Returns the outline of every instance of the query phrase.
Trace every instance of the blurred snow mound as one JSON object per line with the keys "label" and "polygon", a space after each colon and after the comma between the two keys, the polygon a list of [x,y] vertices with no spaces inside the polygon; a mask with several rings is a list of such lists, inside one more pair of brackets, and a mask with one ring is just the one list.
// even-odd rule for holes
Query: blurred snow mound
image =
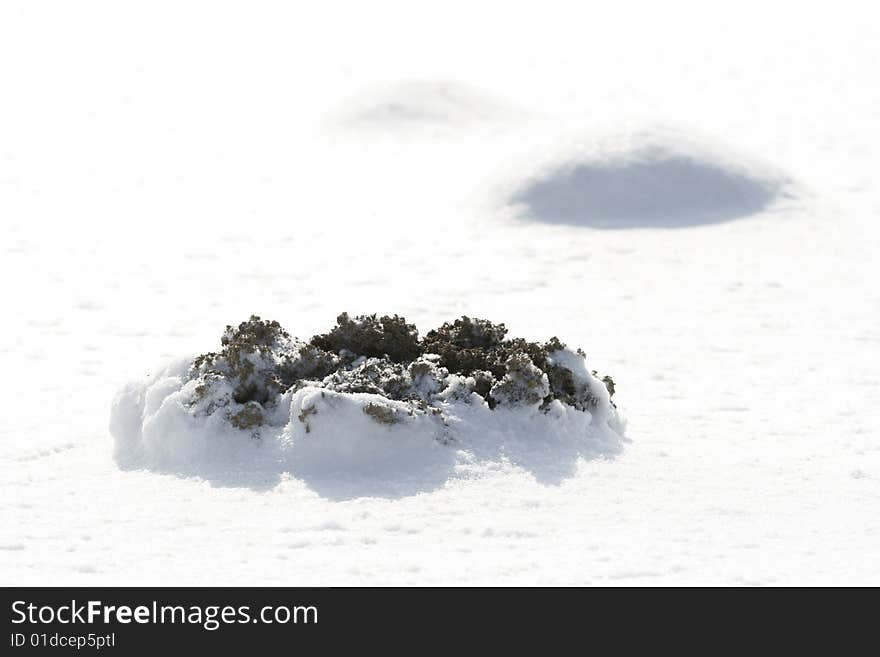
{"label": "blurred snow mound", "polygon": [[699,139],[675,129],[661,128],[564,149],[525,180],[515,185],[508,201],[527,219],[540,222],[586,226],[598,228],[679,227],[728,221],[757,213],[769,208],[774,202],[791,194],[792,183],[785,175],[766,164],[754,161],[706,139]]}
{"label": "blurred snow mound", "polygon": [[[323,486],[322,491],[334,495],[354,481],[373,481],[369,487],[352,490],[349,495],[410,493],[441,485],[463,464],[478,460],[511,462],[531,471],[539,481],[556,482],[571,474],[578,458],[610,457],[620,452],[625,422],[606,396],[592,414],[555,401],[544,411],[535,406],[491,409],[479,394],[455,395],[441,403],[442,413],[413,413],[411,405],[368,393],[346,393],[310,386],[285,392],[257,433],[235,428],[219,413],[206,415],[194,412],[191,401],[197,381],[188,379],[191,357],[172,361],[148,379],[126,385],[117,394],[112,404],[110,429],[114,439],[114,458],[122,469],[144,468],[169,473],[207,477],[224,485],[242,485],[260,480],[270,482],[285,472]],[[597,381],[596,389],[604,391],[604,385]]]}
{"label": "blurred snow mound", "polygon": [[355,129],[392,130],[396,129],[413,130],[482,124],[511,118],[519,114],[516,110],[478,90],[467,85],[450,81],[403,81],[368,91],[350,101],[337,118],[337,125]]}

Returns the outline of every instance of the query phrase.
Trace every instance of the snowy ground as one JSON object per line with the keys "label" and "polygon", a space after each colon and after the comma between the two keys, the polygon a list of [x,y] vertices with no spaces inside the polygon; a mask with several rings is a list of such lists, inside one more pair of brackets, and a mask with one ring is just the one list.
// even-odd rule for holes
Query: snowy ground
{"label": "snowy ground", "polygon": [[[328,7],[322,17],[260,4],[241,10],[219,5],[145,5],[137,14],[116,4],[5,5],[0,14],[0,218],[3,226],[0,465],[0,584],[880,584],[880,265],[877,260],[880,189],[875,178],[880,147],[880,35],[873,19],[841,4],[814,14],[799,4],[718,9],[667,3],[586,9],[541,2],[526,10],[443,6],[436,14],[410,7]],[[214,348],[223,327],[258,312],[304,337],[327,328],[342,311],[401,313],[422,328],[468,313],[506,322],[513,334],[539,340],[554,335],[586,350],[594,368],[614,375],[630,441],[618,455],[508,448],[506,454],[458,455],[453,466],[366,487],[351,478],[232,471],[193,477],[118,469],[108,429],[110,403],[118,386],[153,369],[163,358]],[[659,195],[664,216],[642,216],[629,200]],[[581,193],[595,176],[633,195]],[[577,212],[584,205],[613,219],[597,223]]]}

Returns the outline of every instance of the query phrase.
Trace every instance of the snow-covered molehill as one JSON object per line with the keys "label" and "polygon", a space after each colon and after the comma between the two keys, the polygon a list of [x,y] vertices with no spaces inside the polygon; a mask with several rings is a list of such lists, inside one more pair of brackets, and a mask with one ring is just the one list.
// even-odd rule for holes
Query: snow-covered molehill
{"label": "snow-covered molehill", "polygon": [[434,131],[446,128],[463,127],[504,121],[520,115],[520,111],[478,90],[454,81],[403,81],[368,90],[349,100],[333,121],[336,126],[348,129],[385,132],[389,131],[402,132]]}
{"label": "snow-covered molehill", "polygon": [[679,227],[727,221],[758,213],[791,194],[794,188],[792,181],[771,166],[706,138],[699,138],[671,128],[659,128],[582,143],[578,142],[560,149],[561,154],[540,163],[531,175],[513,185],[507,202],[519,209],[523,218],[548,223],[578,225],[600,228]]}
{"label": "snow-covered molehill", "polygon": [[587,368],[583,352],[571,351],[555,338],[543,344],[507,339],[505,326],[465,317],[418,338],[415,328],[400,317],[349,317],[343,313],[333,331],[304,342],[291,337],[277,324],[254,317],[223,334],[222,351],[173,361],[145,379],[123,386],[113,401],[110,429],[115,441],[115,458],[121,467],[197,473],[230,466],[275,472],[343,473],[380,476],[444,459],[458,448],[474,456],[524,455],[555,448],[578,453],[610,454],[618,449],[624,425],[611,398],[615,386],[609,376],[601,380]]}

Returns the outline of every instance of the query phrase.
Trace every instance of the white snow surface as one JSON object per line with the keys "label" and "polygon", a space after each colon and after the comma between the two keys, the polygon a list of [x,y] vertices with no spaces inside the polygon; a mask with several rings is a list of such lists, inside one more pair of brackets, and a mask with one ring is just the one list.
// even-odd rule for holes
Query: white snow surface
{"label": "white snow surface", "polygon": [[[0,11],[0,211],[3,226],[0,461],[0,584],[105,584],[880,584],[880,267],[876,254],[880,233],[878,23],[864,4],[742,3],[728,13],[702,3],[446,3],[430,16],[408,3],[323,3],[318,10],[257,1],[244,12],[221,3],[65,3],[5,4]],[[192,444],[190,457],[118,463],[107,421],[119,387],[150,373],[157,362],[210,349],[223,327],[257,313],[304,337],[327,329],[340,311],[400,313],[422,328],[465,314],[506,322],[512,335],[540,341],[554,335],[587,353],[589,366],[614,377],[629,442],[579,442],[567,431],[513,431],[539,417],[499,416],[504,441],[482,433],[450,447],[435,440],[389,448],[385,432],[365,456],[360,431],[317,445],[301,442],[302,460],[286,460],[266,448],[253,463]],[[339,412],[353,422],[357,409],[345,402]]]}

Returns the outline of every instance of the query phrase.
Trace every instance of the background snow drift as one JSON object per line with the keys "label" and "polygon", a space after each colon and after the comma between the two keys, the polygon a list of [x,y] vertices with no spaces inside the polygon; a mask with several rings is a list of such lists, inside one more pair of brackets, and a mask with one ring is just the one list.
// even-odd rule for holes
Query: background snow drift
{"label": "background snow drift", "polygon": [[[878,280],[878,24],[861,5],[738,4],[727,11],[700,3],[444,3],[431,12],[410,3],[323,4],[319,12],[277,3],[46,3],[6,3],[0,11],[0,219],[3,227],[0,462],[0,572],[3,584],[753,584],[880,584],[880,290]],[[214,347],[224,326],[258,312],[304,337],[326,329],[339,311],[400,313],[421,327],[469,314],[506,322],[515,336],[562,339],[586,350],[592,367],[614,376],[632,440],[620,453],[594,455],[563,449],[490,454],[394,488],[363,485],[350,478],[284,472],[190,477],[117,468],[107,425],[111,400],[120,384],[151,371],[158,360]]]}

